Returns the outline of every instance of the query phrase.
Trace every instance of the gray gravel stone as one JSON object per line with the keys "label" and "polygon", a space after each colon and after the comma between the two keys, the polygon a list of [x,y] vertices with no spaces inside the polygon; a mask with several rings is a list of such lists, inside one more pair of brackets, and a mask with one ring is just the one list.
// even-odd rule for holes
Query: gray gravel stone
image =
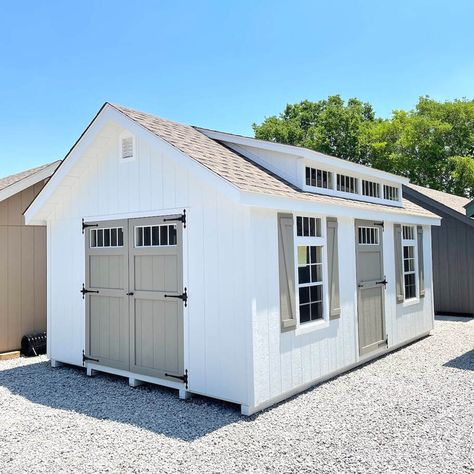
{"label": "gray gravel stone", "polygon": [[44,357],[0,362],[0,473],[126,472],[201,473],[241,472],[402,473],[473,473],[474,468],[474,322],[447,321],[438,321],[432,336],[306,392],[269,410],[249,418],[241,417],[237,408],[231,405],[199,397],[180,402],[175,391],[153,386],[129,387],[125,379],[104,375],[88,379],[82,369],[67,367],[52,369]]}

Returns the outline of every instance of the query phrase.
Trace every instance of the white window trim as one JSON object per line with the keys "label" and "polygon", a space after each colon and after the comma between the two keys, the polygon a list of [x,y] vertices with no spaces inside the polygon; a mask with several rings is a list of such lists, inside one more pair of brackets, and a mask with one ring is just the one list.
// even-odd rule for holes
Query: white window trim
{"label": "white window trim", "polygon": [[[295,331],[295,335],[302,335],[317,330],[329,327],[329,306],[328,273],[327,250],[326,218],[319,215],[314,215],[303,213],[298,213],[294,215],[294,243],[295,281],[295,293],[296,315],[297,325]],[[320,246],[322,255],[322,307],[322,319],[315,320],[304,323],[300,323],[299,296],[298,267],[298,246]],[[297,216],[306,217],[313,217],[321,219],[321,237],[297,237],[296,220]]]}
{"label": "white window trim", "polygon": [[[112,226],[110,227],[104,227],[90,228],[89,231],[89,248],[92,249],[112,249],[123,248],[125,244],[113,246],[110,245],[108,246],[101,245],[103,246],[92,246],[92,236],[93,232],[96,232],[96,240],[97,238],[97,231],[102,230],[102,231],[107,230],[120,229],[122,230],[123,240],[125,240],[125,238],[122,225],[117,227]],[[117,234],[117,242],[118,240],[118,232]]]}
{"label": "white window trim", "polygon": [[[402,268],[403,278],[402,285],[403,283],[404,306],[408,306],[419,302],[419,280],[418,263],[418,259],[417,230],[415,225],[409,224],[402,224],[401,254],[402,258]],[[404,246],[412,246],[414,249],[413,253],[414,263],[414,272],[405,272],[404,259]],[[405,293],[405,275],[414,273],[415,277],[415,297],[409,298],[407,300]],[[403,239],[403,227],[409,227],[413,228],[413,239]]]}
{"label": "white window trim", "polygon": [[[136,160],[137,154],[136,139],[134,135],[128,132],[122,132],[119,136],[118,148],[119,152],[118,154],[120,163],[128,163]],[[133,155],[132,157],[124,158],[122,156],[122,141],[127,138],[131,138],[132,140]]]}
{"label": "white window trim", "polygon": [[178,243],[172,244],[160,245],[145,245],[137,246],[137,239],[138,229],[150,228],[150,239],[152,239],[152,227],[160,227],[160,241],[161,239],[161,227],[168,227],[168,243],[169,241],[169,227],[175,227],[176,235],[177,240],[177,228],[176,224],[150,224],[148,225],[135,225],[133,230],[134,234],[134,248],[138,249],[159,248],[176,247]]}

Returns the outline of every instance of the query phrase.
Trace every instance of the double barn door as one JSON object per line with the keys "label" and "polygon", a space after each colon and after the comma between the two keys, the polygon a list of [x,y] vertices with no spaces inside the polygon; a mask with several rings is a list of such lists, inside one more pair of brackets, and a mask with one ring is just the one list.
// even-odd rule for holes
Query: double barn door
{"label": "double barn door", "polygon": [[124,370],[139,374],[173,380],[183,375],[183,308],[187,296],[183,288],[182,240],[183,226],[178,216],[161,217],[95,222],[87,222],[85,232],[86,277],[83,292],[86,302],[86,341],[85,358],[101,366]]}

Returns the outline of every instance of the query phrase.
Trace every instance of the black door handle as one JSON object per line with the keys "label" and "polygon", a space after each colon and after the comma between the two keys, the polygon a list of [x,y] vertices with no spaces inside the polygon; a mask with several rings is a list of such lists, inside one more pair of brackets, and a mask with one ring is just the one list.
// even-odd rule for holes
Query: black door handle
{"label": "black door handle", "polygon": [[99,293],[99,291],[97,290],[89,290],[84,287],[84,283],[82,286],[82,289],[80,291],[82,294],[83,300],[87,293]]}
{"label": "black door handle", "polygon": [[125,294],[128,296],[133,296],[134,294],[134,292],[129,292]]}

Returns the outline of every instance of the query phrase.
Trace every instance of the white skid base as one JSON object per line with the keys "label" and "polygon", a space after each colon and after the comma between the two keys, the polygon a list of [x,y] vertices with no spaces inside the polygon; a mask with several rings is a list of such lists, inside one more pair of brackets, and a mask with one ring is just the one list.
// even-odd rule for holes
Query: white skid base
{"label": "white skid base", "polygon": [[132,387],[137,387],[146,383],[157,385],[164,386],[178,390],[179,394],[179,398],[185,400],[191,398],[192,394],[190,391],[186,390],[183,383],[166,380],[141,374],[137,374],[124,370],[107,367],[92,363],[87,363],[86,371],[88,376],[94,376],[99,372],[108,373],[124,377],[129,379],[129,385]]}

